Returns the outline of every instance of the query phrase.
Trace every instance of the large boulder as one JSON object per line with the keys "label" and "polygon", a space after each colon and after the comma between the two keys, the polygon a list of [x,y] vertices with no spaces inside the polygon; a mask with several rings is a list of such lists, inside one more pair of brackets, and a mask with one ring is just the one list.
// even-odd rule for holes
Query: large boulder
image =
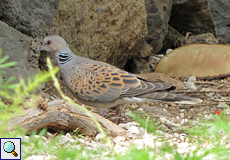
{"label": "large boulder", "polygon": [[199,1],[195,0],[174,0],[170,19],[169,24],[174,28],[179,31],[182,35],[186,35],[187,32],[190,32],[194,34],[211,33],[215,35],[215,28],[212,17],[211,11],[207,2],[208,1],[202,0]]}
{"label": "large boulder", "polygon": [[9,77],[13,76],[17,77],[15,82],[17,82],[19,76],[23,78],[25,80],[27,80],[29,75],[31,76],[35,74],[40,71],[38,67],[38,56],[32,51],[35,49],[36,45],[36,39],[34,42],[32,38],[31,38],[12,28],[8,25],[5,23],[0,21],[0,29],[1,27],[0,34],[0,48],[2,49],[2,53],[3,53],[1,57],[8,55],[10,58],[6,61],[9,62],[13,61],[17,62],[17,65],[12,67],[3,69],[4,72],[5,70],[3,77],[2,75],[3,81],[6,81]]}
{"label": "large boulder", "polygon": [[160,51],[163,45],[163,42],[168,32],[168,23],[171,13],[172,5],[173,1],[171,0],[145,0],[145,2],[147,13],[147,18],[148,34],[146,38],[147,43],[151,45],[153,48],[153,53],[156,53]]}
{"label": "large boulder", "polygon": [[6,23],[10,26],[23,33],[34,38],[41,37],[43,37],[50,33],[53,22],[58,10],[58,8],[59,0],[41,0],[37,1],[27,0],[19,1],[21,0],[1,0],[0,3],[0,20]]}
{"label": "large boulder", "polygon": [[114,0],[99,1],[91,0],[86,1],[68,0],[60,0],[59,5],[59,9],[57,17],[55,20],[55,24],[53,28],[53,34],[57,34],[63,37],[68,43],[75,54],[94,59],[110,63],[118,67],[123,68],[128,60],[132,57],[137,56],[138,52],[141,48],[145,40],[147,33],[145,0],[124,0],[126,1]]}
{"label": "large boulder", "polygon": [[212,13],[212,15],[213,21],[215,25],[215,29],[216,35],[221,43],[230,43],[230,1],[228,0],[209,0],[207,1]]}

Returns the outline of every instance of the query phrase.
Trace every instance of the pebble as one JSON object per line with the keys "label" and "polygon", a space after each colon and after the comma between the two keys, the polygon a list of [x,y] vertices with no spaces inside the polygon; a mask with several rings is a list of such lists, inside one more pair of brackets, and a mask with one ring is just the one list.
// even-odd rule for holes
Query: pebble
{"label": "pebble", "polygon": [[141,132],[139,128],[135,126],[131,126],[128,130],[127,133],[127,137],[135,139],[139,137],[140,137],[140,135],[144,132]]}
{"label": "pebble", "polygon": [[70,139],[72,139],[72,137],[70,133],[67,133],[66,136],[67,137]]}
{"label": "pebble", "polygon": [[182,89],[187,90],[197,90],[197,88],[194,83],[190,82],[184,82],[182,86]]}
{"label": "pebble", "polygon": [[196,81],[196,77],[194,76],[190,76],[187,80],[187,82],[195,83]]}
{"label": "pebble", "polygon": [[139,126],[139,124],[138,123],[133,121],[134,122],[123,123],[119,124],[119,126],[125,129],[129,129],[131,126]]}
{"label": "pebble", "polygon": [[95,139],[96,141],[100,141],[104,139],[104,136],[100,133],[96,135]]}
{"label": "pebble", "polygon": [[180,113],[179,116],[180,118],[184,118],[184,113]]}
{"label": "pebble", "polygon": [[116,137],[112,140],[116,143],[119,143],[126,140],[127,139],[121,136],[118,136]]}
{"label": "pebble", "polygon": [[222,109],[226,108],[229,108],[229,104],[228,106],[225,102],[220,102],[217,106],[217,108],[224,108]]}
{"label": "pebble", "polygon": [[143,108],[138,108],[137,111],[140,111],[141,113],[145,113],[144,112]]}
{"label": "pebble", "polygon": [[22,141],[27,142],[29,142],[30,138],[29,136],[23,136],[22,139]]}
{"label": "pebble", "polygon": [[164,117],[161,117],[160,119],[162,123],[166,124],[166,125],[175,127],[179,127],[179,124],[177,124],[168,120]]}
{"label": "pebble", "polygon": [[226,114],[229,115],[230,115],[230,108],[227,108],[226,110]]}
{"label": "pebble", "polygon": [[167,49],[166,51],[166,55],[174,50],[172,49]]}
{"label": "pebble", "polygon": [[181,126],[182,125],[188,122],[188,119],[182,119],[180,122]]}
{"label": "pebble", "polygon": [[53,139],[54,137],[50,132],[46,132],[45,135],[48,139]]}
{"label": "pebble", "polygon": [[143,137],[143,141],[145,145],[146,146],[147,146],[151,148],[155,148],[154,139],[155,137],[156,139],[156,137],[150,134],[146,133],[146,135],[145,133]]}
{"label": "pebble", "polygon": [[116,153],[120,153],[121,155],[125,155],[126,153],[129,149],[128,147],[124,147],[119,145],[120,144],[117,144],[114,146],[114,151],[115,149]]}
{"label": "pebble", "polygon": [[131,142],[136,146],[137,149],[144,149],[145,145],[142,139],[135,139]]}
{"label": "pebble", "polygon": [[62,135],[60,139],[58,144],[64,144],[68,142],[69,142],[70,139],[65,135]]}
{"label": "pebble", "polygon": [[33,155],[29,157],[24,160],[48,160],[55,159],[55,156],[45,155]]}
{"label": "pebble", "polygon": [[204,115],[204,118],[208,120],[212,120],[212,118],[213,120],[212,115]]}
{"label": "pebble", "polygon": [[56,97],[52,95],[50,97],[51,101],[52,100],[56,99]]}

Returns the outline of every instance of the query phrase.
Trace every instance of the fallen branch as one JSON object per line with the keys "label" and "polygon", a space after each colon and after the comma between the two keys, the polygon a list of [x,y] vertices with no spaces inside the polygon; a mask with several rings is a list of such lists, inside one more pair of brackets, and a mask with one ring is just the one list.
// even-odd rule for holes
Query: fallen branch
{"label": "fallen branch", "polygon": [[[31,108],[27,110],[25,114],[20,116],[21,117],[14,118],[10,121],[10,125],[14,124],[18,124],[27,130],[27,134],[34,132],[32,131],[39,131],[44,128],[52,129],[59,132],[62,131],[71,131],[77,129],[79,129],[79,133],[84,133],[87,135],[92,136],[97,135],[98,131],[97,127],[92,119],[82,111],[79,109],[75,107],[71,106],[66,102],[63,100],[55,100],[48,103],[48,106],[46,110],[42,110],[37,108]],[[108,134],[112,136],[126,136],[126,131],[112,122],[107,119],[104,118],[95,113],[92,113],[95,118],[101,125],[106,134]]]}

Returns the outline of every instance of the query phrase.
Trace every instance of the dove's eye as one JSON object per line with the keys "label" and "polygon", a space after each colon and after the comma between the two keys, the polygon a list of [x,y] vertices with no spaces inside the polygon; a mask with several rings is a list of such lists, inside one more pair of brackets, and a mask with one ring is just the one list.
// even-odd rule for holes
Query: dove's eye
{"label": "dove's eye", "polygon": [[47,41],[47,45],[49,45],[53,42],[50,40],[49,40]]}

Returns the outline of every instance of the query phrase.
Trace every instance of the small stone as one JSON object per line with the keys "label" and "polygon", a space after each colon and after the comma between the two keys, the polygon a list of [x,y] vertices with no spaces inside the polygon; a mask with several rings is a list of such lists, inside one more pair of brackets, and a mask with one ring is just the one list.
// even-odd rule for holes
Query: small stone
{"label": "small stone", "polygon": [[102,134],[100,133],[96,135],[95,140],[98,141],[105,139],[104,138]]}
{"label": "small stone", "polygon": [[142,114],[144,112],[143,108],[138,108],[137,111],[140,111]]}
{"label": "small stone", "polygon": [[222,109],[226,108],[229,108],[229,104],[228,106],[225,102],[220,102],[217,107],[218,108],[224,108]]}
{"label": "small stone", "polygon": [[51,101],[52,100],[55,100],[56,98],[56,97],[52,95],[53,96],[50,96]]}
{"label": "small stone", "polygon": [[158,62],[158,60],[159,62],[161,58],[154,56],[150,57],[154,59],[154,60]]}
{"label": "small stone", "polygon": [[47,138],[48,139],[53,139],[54,136],[49,132],[46,132],[45,135]]}
{"label": "small stone", "polygon": [[145,134],[143,138],[143,143],[144,141],[145,146],[150,146],[148,147],[154,148],[155,147],[154,142],[154,136],[150,134]]}
{"label": "small stone", "polygon": [[204,118],[208,120],[212,120],[212,118],[213,120],[212,115],[205,115]]}
{"label": "small stone", "polygon": [[219,81],[222,83],[226,83],[226,81],[224,80]]}
{"label": "small stone", "polygon": [[72,143],[76,142],[76,140],[72,139],[70,139],[69,142]]}
{"label": "small stone", "polygon": [[187,90],[197,90],[197,88],[194,83],[190,82],[184,82],[182,86],[182,89]]}
{"label": "small stone", "polygon": [[35,135],[34,134],[33,139],[39,139],[41,137],[39,135]]}
{"label": "small stone", "polygon": [[167,49],[166,51],[166,55],[174,50],[172,49]]}
{"label": "small stone", "polygon": [[186,139],[187,135],[183,133],[184,134],[180,134],[180,140],[184,142],[186,141]]}
{"label": "small stone", "polygon": [[196,77],[194,76],[190,76],[187,80],[187,82],[195,83],[196,81]]}
{"label": "small stone", "polygon": [[40,155],[33,155],[25,159],[28,160],[39,160],[44,159],[44,157]]}
{"label": "small stone", "polygon": [[116,143],[122,142],[120,141],[125,141],[126,139],[125,138],[121,136],[118,136],[112,140]]}
{"label": "small stone", "polygon": [[67,136],[63,135],[62,135],[59,141],[59,143],[63,144],[68,142],[69,140],[69,138]]}
{"label": "small stone", "polygon": [[142,139],[137,139],[133,140],[133,142],[135,145],[137,149],[143,149],[145,145]]}
{"label": "small stone", "polygon": [[43,155],[33,155],[25,159],[26,160],[42,160],[40,159],[45,160],[49,160],[56,159],[56,156],[51,155],[47,154]]}
{"label": "small stone", "polygon": [[70,139],[72,139],[72,137],[70,133],[67,133],[66,136]]}
{"label": "small stone", "polygon": [[182,119],[178,116],[176,116],[176,119],[178,120]]}
{"label": "small stone", "polygon": [[22,139],[22,141],[27,142],[29,142],[30,138],[29,136],[23,136]]}
{"label": "small stone", "polygon": [[188,119],[182,119],[180,122],[181,126],[182,125],[188,122]]}
{"label": "small stone", "polygon": [[138,127],[134,126],[132,126],[128,129],[127,133],[127,137],[134,138],[132,139],[139,138],[141,134],[141,133]]}
{"label": "small stone", "polygon": [[180,118],[184,118],[184,113],[181,113],[179,114]]}
{"label": "small stone", "polygon": [[44,142],[48,141],[47,140],[46,137],[43,136],[41,137]]}
{"label": "small stone", "polygon": [[164,104],[164,107],[167,108],[168,108],[168,104]]}
{"label": "small stone", "polygon": [[133,121],[132,122],[124,123],[119,124],[119,126],[125,129],[129,129],[131,126],[139,126],[139,124],[137,122]]}
{"label": "small stone", "polygon": [[120,144],[118,144],[114,146],[114,150],[117,154],[118,153],[122,155],[126,155],[124,154],[130,149],[128,147],[124,147],[119,145]]}
{"label": "small stone", "polygon": [[230,115],[230,108],[227,108],[226,110],[226,114],[229,115]]}

